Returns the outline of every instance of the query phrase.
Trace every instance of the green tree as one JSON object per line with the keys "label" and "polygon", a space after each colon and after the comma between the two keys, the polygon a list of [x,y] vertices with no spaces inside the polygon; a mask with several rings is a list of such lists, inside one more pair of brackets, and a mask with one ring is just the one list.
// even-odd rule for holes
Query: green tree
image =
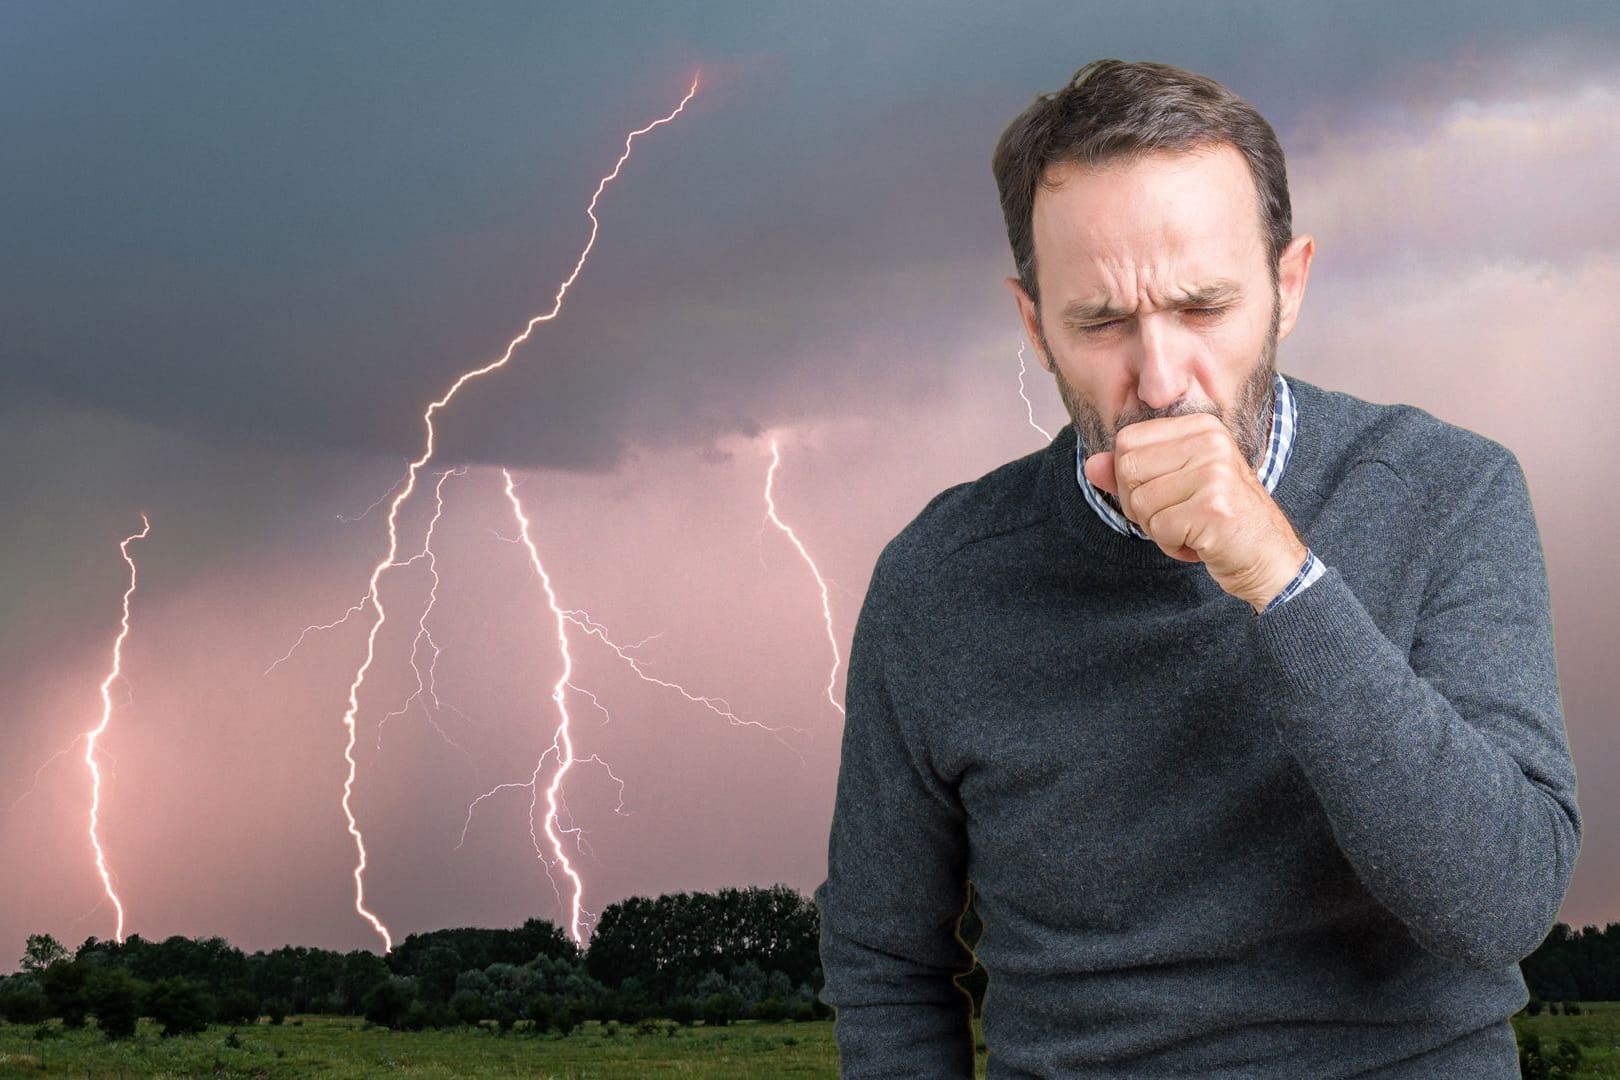
{"label": "green tree", "polygon": [[443,944],[433,944],[423,950],[415,971],[419,996],[424,1000],[442,1003],[447,1002],[454,992],[458,974],[465,969],[460,953],[453,947]]}
{"label": "green tree", "polygon": [[343,1011],[351,1015],[358,1015],[363,1012],[366,996],[376,986],[388,980],[391,972],[384,960],[375,954],[364,950],[356,950],[344,955],[339,989]]}
{"label": "green tree", "polygon": [[66,948],[52,936],[48,934],[37,934],[26,937],[25,950],[20,962],[20,970],[25,973],[36,974],[42,972],[52,964],[60,960],[67,960],[70,954]]}

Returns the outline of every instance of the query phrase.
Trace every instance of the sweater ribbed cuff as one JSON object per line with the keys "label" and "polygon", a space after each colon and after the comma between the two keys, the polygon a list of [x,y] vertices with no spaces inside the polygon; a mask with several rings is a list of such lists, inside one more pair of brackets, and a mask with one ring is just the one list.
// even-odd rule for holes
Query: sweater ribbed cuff
{"label": "sweater ribbed cuff", "polygon": [[1376,666],[1376,658],[1393,648],[1344,579],[1337,566],[1330,566],[1309,588],[1296,593],[1288,602],[1251,621],[1264,653],[1272,658],[1278,678],[1292,694],[1314,696],[1332,692],[1358,671]]}

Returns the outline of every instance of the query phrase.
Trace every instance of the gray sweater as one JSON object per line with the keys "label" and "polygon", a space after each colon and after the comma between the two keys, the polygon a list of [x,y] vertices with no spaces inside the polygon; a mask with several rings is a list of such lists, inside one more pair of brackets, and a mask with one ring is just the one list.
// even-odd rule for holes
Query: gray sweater
{"label": "gray sweater", "polygon": [[1489,1080],[1519,1076],[1510,1016],[1528,1000],[1519,965],[1553,926],[1580,847],[1581,821],[1562,719],[1543,552],[1522,467],[1504,446],[1409,406],[1373,404],[1293,378],[1299,436],[1274,496],[1329,570],[1308,589],[1264,615],[1221,591],[1201,564],[1173,561],[1151,542],[1116,532],[1085,504],[1076,481],[1072,424],[1043,449],[938,495],[880,554],[854,634],[827,878],[813,894],[822,918],[823,1001],[834,1007],[843,1076],[972,1077],[970,1001],[951,978],[973,964],[955,929],[971,878],[984,927],[975,952],[989,974],[982,1014],[990,1077],[1399,1078]]}

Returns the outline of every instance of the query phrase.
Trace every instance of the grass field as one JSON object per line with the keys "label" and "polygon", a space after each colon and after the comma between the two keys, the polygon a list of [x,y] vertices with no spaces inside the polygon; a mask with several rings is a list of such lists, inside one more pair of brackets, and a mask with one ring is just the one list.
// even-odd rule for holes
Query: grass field
{"label": "grass field", "polygon": [[[371,1027],[355,1019],[298,1016],[277,1027],[265,1023],[233,1029],[215,1025],[205,1035],[163,1040],[154,1026],[143,1022],[136,1039],[110,1044],[93,1028],[66,1032],[53,1022],[50,1037],[37,1039],[35,1027],[0,1024],[0,1078],[51,1076],[98,1078],[203,1076],[273,1080],[296,1077],[363,1078],[386,1074],[406,1078],[523,1077],[581,1080],[658,1077],[738,1078],[837,1077],[837,1055],[830,1021],[791,1023],[738,1022],[725,1027],[678,1027],[662,1022],[656,1032],[641,1032],[633,1025],[589,1023],[568,1036],[530,1036],[520,1029],[503,1036],[488,1028],[406,1033]],[[1514,1026],[1521,1038],[1535,1032],[1549,1049],[1563,1036],[1581,1044],[1584,1059],[1579,1078],[1620,1078],[1620,1003],[1594,1003],[1580,1016],[1515,1017]],[[982,1078],[985,1054],[980,1051],[978,1074]]]}

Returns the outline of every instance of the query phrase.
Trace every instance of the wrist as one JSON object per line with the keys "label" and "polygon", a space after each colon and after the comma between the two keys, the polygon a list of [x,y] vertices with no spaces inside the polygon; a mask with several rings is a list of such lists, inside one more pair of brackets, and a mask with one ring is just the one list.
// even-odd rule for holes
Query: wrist
{"label": "wrist", "polygon": [[1288,587],[1304,570],[1310,555],[1309,549],[1303,546],[1297,546],[1297,554],[1293,554],[1277,563],[1276,568],[1265,580],[1265,586],[1256,595],[1245,597],[1251,605],[1257,615],[1263,613],[1273,600],[1284,592]]}

